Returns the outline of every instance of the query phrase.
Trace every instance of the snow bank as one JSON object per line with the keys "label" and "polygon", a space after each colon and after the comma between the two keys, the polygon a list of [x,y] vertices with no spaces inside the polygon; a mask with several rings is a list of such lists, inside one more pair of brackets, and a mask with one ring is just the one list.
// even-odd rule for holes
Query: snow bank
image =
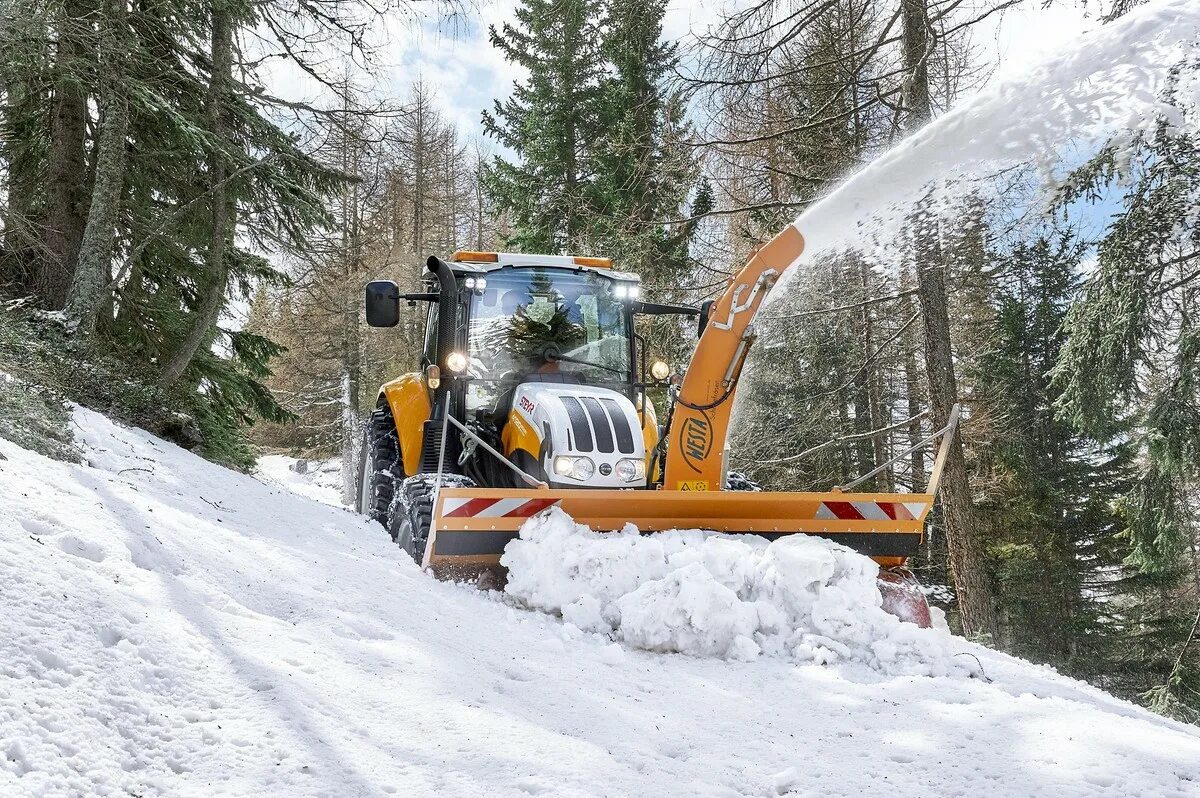
{"label": "snow bank", "polygon": [[506,591],[534,608],[562,614],[563,620],[585,631],[606,633],[641,649],[748,661],[762,655],[803,663],[864,665],[887,675],[948,675],[969,673],[970,658],[954,658],[958,645],[948,633],[904,623],[883,611],[876,583],[878,567],[872,560],[840,545],[813,536],[791,535],[769,543],[760,537],[737,538],[694,530],[641,536],[631,524],[619,533],[595,533],[556,508],[530,519],[500,560],[509,570]]}

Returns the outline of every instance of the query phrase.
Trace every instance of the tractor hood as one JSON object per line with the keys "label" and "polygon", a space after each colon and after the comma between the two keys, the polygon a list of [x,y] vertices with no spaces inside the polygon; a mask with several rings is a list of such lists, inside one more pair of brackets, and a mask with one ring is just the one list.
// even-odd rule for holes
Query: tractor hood
{"label": "tractor hood", "polygon": [[552,485],[558,487],[640,488],[646,486],[645,467],[646,454],[639,417],[633,404],[625,395],[607,388],[574,384],[530,382],[520,385],[514,394],[512,414],[528,425],[539,439],[540,460]]}

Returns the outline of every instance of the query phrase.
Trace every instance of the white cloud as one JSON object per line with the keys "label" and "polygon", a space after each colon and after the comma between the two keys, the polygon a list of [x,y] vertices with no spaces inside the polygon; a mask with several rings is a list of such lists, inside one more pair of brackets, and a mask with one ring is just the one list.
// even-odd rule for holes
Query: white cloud
{"label": "white cloud", "polygon": [[488,42],[488,26],[498,26],[512,17],[517,0],[493,0],[471,15],[464,14],[449,20],[427,18],[415,23],[395,19],[389,20],[384,32],[391,37],[381,48],[378,59],[381,65],[380,74],[389,96],[404,97],[413,82],[420,78],[436,92],[442,111],[468,135],[481,135],[480,111],[491,106],[493,99],[507,96],[514,81],[522,76],[520,69],[504,60],[503,55]]}

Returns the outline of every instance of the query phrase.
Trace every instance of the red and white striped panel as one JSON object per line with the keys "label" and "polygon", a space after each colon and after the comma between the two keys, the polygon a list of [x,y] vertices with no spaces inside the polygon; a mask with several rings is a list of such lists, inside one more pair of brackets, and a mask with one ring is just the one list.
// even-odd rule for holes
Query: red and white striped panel
{"label": "red and white striped panel", "polygon": [[827,501],[821,503],[815,515],[816,519],[863,520],[918,520],[926,510],[927,504],[923,502],[895,502],[849,501],[839,502]]}
{"label": "red and white striped panel", "polygon": [[519,497],[502,499],[492,498],[445,498],[442,507],[442,517],[449,518],[484,517],[516,517],[527,518],[547,508],[561,503],[559,499],[531,499]]}

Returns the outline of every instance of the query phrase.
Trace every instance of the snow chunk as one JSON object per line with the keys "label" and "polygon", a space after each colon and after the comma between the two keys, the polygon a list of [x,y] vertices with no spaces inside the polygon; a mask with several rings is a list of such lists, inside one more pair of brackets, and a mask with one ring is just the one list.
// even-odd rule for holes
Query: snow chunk
{"label": "snow chunk", "polygon": [[790,535],[770,543],[758,537],[734,537],[696,530],[670,531],[642,537],[631,524],[616,533],[596,533],[555,507],[528,520],[500,560],[508,569],[507,592],[533,608],[561,614],[565,621],[585,631],[606,633],[633,646],[651,651],[748,660],[764,655],[802,663],[863,665],[885,674],[945,675],[967,673],[967,666],[953,660],[954,639],[945,630],[917,628],[883,612],[876,582],[879,567],[870,559],[843,546],[809,535]]}
{"label": "snow chunk", "polygon": [[662,578],[644,582],[636,590],[621,597],[616,602],[620,613],[622,638],[634,646],[655,651],[676,651],[728,658],[754,658],[760,650],[751,638],[759,625],[758,613],[754,605],[742,601],[736,593],[721,583],[697,561],[669,572]]}

